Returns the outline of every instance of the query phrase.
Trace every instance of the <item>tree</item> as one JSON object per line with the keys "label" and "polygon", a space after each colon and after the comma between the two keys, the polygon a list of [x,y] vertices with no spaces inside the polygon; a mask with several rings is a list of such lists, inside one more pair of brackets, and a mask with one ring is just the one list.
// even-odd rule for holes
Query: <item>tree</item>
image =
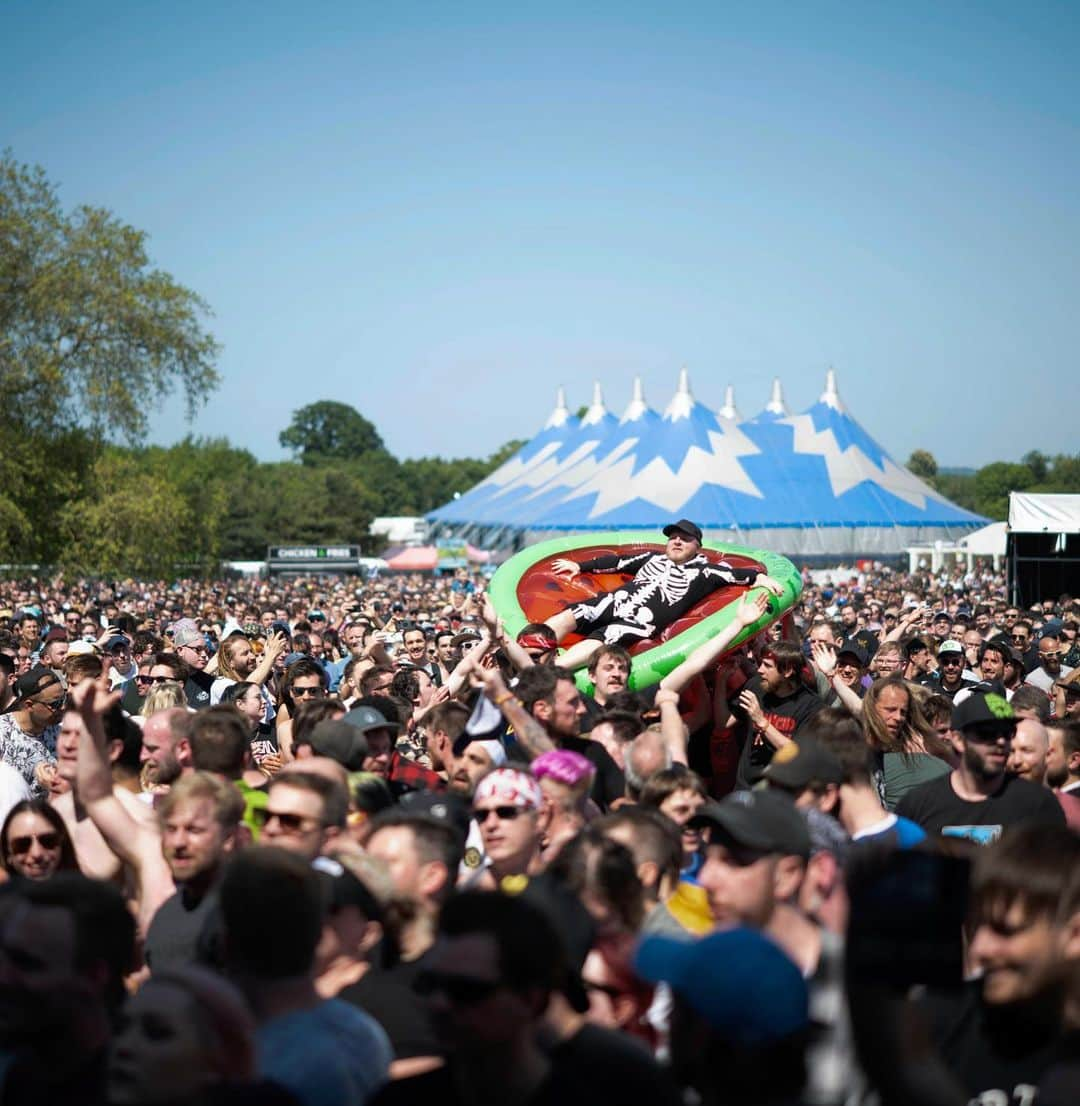
{"label": "tree", "polygon": [[938,472],[938,466],[933,454],[926,450],[916,449],[910,456],[906,466],[914,475],[927,480],[936,476]]}
{"label": "tree", "polygon": [[1031,469],[1025,464],[1002,462],[994,462],[978,470],[974,478],[976,510],[994,519],[1006,519],[1008,514],[1008,495],[1010,491],[1023,490],[1032,486],[1035,482]]}
{"label": "tree", "polygon": [[209,308],[198,296],[149,264],[145,234],[100,208],[82,206],[66,215],[42,168],[17,163],[9,151],[0,156],[0,405],[8,424],[16,423],[22,432],[49,435],[77,425],[99,434],[137,441],[145,435],[149,411],[179,384],[191,417],[219,381],[214,365],[219,346],[201,325]]}
{"label": "tree", "polygon": [[1035,483],[1042,483],[1047,479],[1049,464],[1049,459],[1038,450],[1031,450],[1021,458],[1021,463],[1025,465],[1031,470]]}
{"label": "tree", "polygon": [[324,400],[306,406],[296,411],[288,428],[279,435],[280,444],[294,452],[304,464],[316,464],[328,460],[355,460],[369,453],[384,450],[383,442],[373,424],[348,404]]}

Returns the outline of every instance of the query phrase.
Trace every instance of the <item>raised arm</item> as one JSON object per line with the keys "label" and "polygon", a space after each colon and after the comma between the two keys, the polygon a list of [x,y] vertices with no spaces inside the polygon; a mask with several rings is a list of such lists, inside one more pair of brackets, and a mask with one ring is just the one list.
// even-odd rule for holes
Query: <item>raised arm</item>
{"label": "raised arm", "polygon": [[745,594],[740,601],[731,622],[715,636],[693,650],[689,656],[660,682],[660,689],[681,692],[692,679],[712,667],[743,630],[758,620],[767,610],[769,597],[765,591],[755,590]]}
{"label": "raised arm", "polygon": [[249,678],[250,682],[263,686],[272,674],[275,661],[287,649],[288,639],[278,630],[268,640],[261,660]]}

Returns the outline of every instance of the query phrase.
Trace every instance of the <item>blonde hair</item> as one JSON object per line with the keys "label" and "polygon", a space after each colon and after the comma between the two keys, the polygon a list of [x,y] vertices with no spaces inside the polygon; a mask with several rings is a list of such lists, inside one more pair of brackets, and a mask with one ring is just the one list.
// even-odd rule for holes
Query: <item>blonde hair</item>
{"label": "blonde hair", "polygon": [[182,683],[170,680],[154,685],[145,698],[140,713],[142,717],[147,718],[162,711],[179,707],[186,708],[187,702]]}
{"label": "blonde hair", "polygon": [[180,777],[158,803],[157,812],[163,825],[180,803],[209,800],[213,804],[215,818],[226,833],[237,829],[245,809],[245,800],[239,791],[232,783],[206,771],[195,771]]}

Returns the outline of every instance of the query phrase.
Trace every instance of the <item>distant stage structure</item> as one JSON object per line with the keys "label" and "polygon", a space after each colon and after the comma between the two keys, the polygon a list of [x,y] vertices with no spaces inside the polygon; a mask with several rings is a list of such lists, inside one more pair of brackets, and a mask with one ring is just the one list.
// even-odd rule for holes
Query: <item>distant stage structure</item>
{"label": "distant stage structure", "polygon": [[541,431],[483,481],[427,516],[436,534],[454,534],[486,548],[520,548],[539,540],[580,532],[659,529],[674,517],[696,519],[711,540],[767,548],[793,557],[894,557],[915,543],[952,542],[988,521],[952,503],[897,462],[867,434],[842,403],[832,369],[820,399],[803,413],[792,414],[785,404],[779,380],[774,382],[769,402],[755,418],[742,420],[729,385],[722,408],[714,410],[693,398],[685,368],[673,397],[662,415],[646,405],[639,379],[625,413],[618,420],[606,409],[597,383],[592,402],[580,419],[570,413],[560,388],[555,409]]}

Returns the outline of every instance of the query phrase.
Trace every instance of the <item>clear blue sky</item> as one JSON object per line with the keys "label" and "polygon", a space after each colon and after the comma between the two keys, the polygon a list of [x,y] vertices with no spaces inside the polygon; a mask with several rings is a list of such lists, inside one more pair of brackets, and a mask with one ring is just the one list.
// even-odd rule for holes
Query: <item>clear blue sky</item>
{"label": "clear blue sky", "polygon": [[[12,0],[0,15],[0,144],[46,169],[67,204],[101,204],[150,234],[153,260],[211,303],[224,383],[190,429],[228,437],[265,460],[281,456],[276,437],[297,407],[325,397],[351,403],[373,421],[397,455],[479,455],[538,430],[563,383],[572,406],[587,402],[594,377],[620,414],[640,373],[651,405],[663,409],[685,364],[698,399],[719,407],[729,381],[746,416],[763,407],[776,374],[796,410],[816,400],[831,364],[850,410],[898,460],[922,446],[950,465],[1077,449],[1080,329],[1080,7],[1073,3],[615,4],[99,3]],[[153,440],[171,442],[188,431],[174,402],[154,420]]]}

